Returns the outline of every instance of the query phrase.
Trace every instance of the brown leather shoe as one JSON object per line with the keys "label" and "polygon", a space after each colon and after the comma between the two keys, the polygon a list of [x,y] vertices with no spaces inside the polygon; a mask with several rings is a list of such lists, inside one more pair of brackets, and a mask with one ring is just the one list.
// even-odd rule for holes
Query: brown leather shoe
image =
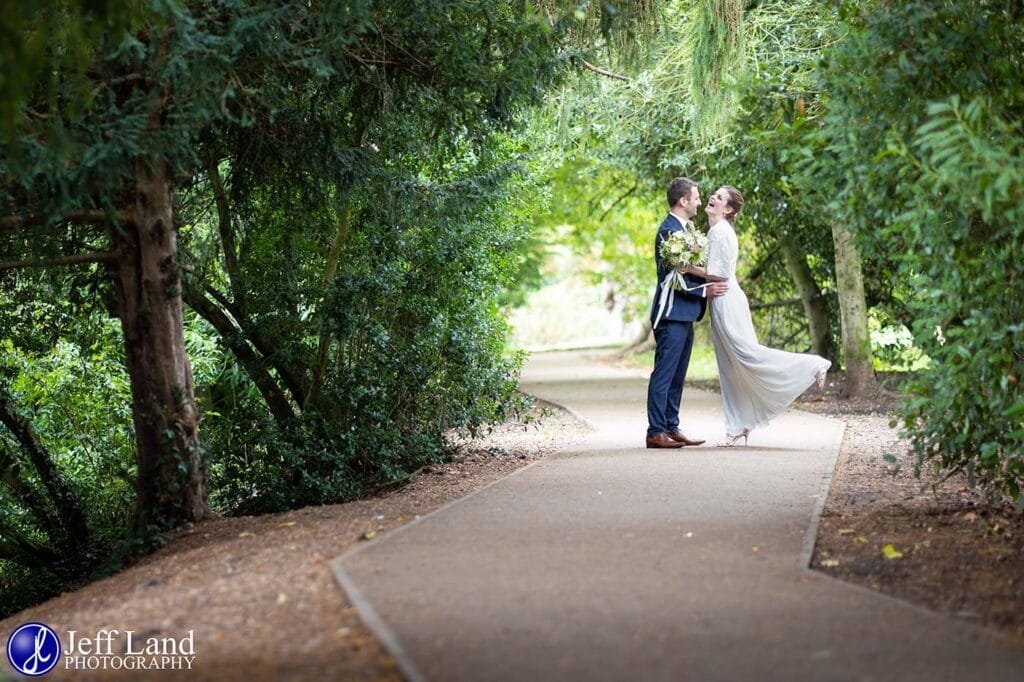
{"label": "brown leather shoe", "polygon": [[676,430],[675,432],[670,433],[666,433],[672,440],[682,444],[684,446],[693,446],[700,445],[706,442],[703,438],[699,440],[687,438],[681,431]]}
{"label": "brown leather shoe", "polygon": [[668,433],[663,432],[655,435],[646,437],[646,448],[670,448],[677,449],[683,447],[683,443],[673,440]]}

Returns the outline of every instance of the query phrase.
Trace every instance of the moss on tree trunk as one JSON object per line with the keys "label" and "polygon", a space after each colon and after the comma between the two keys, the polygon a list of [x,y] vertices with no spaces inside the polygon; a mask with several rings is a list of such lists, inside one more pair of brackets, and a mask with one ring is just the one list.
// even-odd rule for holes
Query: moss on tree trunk
{"label": "moss on tree trunk", "polygon": [[853,397],[866,394],[875,390],[877,386],[874,374],[862,269],[858,252],[851,231],[833,222],[832,228],[836,265],[836,276],[841,320],[843,351],[846,368],[846,383],[843,396]]}

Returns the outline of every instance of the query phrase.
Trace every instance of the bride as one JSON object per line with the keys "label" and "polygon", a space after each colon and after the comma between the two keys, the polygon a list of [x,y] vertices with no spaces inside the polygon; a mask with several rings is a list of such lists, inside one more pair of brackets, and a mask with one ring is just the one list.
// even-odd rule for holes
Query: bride
{"label": "bride", "polygon": [[707,263],[705,267],[689,266],[684,271],[704,277],[710,281],[730,281],[730,286],[724,295],[710,299],[712,341],[716,354],[726,426],[727,440],[719,445],[732,447],[741,437],[746,445],[748,435],[755,428],[763,426],[782,412],[813,383],[823,386],[826,372],[831,365],[830,361],[815,355],[789,352],[770,348],[759,344],[753,324],[747,298],[735,279],[738,254],[738,242],[732,225],[745,202],[739,191],[727,185],[718,189],[708,200],[705,210],[709,219]]}

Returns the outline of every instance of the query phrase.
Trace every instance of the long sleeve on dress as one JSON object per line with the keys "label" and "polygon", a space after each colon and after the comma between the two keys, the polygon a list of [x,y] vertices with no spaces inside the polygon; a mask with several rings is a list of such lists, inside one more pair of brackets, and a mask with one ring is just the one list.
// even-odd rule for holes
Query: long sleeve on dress
{"label": "long sleeve on dress", "polygon": [[736,262],[738,255],[738,246],[732,228],[726,223],[720,222],[710,228],[708,234],[708,255],[706,269],[708,275],[730,279],[735,277]]}

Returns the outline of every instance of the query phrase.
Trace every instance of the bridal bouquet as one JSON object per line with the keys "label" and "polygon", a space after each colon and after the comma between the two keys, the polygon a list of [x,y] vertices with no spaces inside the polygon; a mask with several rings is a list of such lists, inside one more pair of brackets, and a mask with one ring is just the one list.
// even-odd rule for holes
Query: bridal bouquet
{"label": "bridal bouquet", "polygon": [[676,291],[695,291],[707,285],[689,287],[678,269],[691,265],[701,265],[705,263],[708,240],[704,234],[692,229],[672,232],[658,245],[658,256],[672,267],[663,281],[656,318],[652,327],[656,328],[661,319],[672,310]]}
{"label": "bridal bouquet", "polygon": [[[696,230],[681,230],[671,233],[659,244],[659,256],[669,264],[674,272],[680,268],[690,265],[700,265],[705,262],[707,245],[708,241],[706,236]],[[671,287],[678,291],[686,288],[681,276],[672,278]]]}

